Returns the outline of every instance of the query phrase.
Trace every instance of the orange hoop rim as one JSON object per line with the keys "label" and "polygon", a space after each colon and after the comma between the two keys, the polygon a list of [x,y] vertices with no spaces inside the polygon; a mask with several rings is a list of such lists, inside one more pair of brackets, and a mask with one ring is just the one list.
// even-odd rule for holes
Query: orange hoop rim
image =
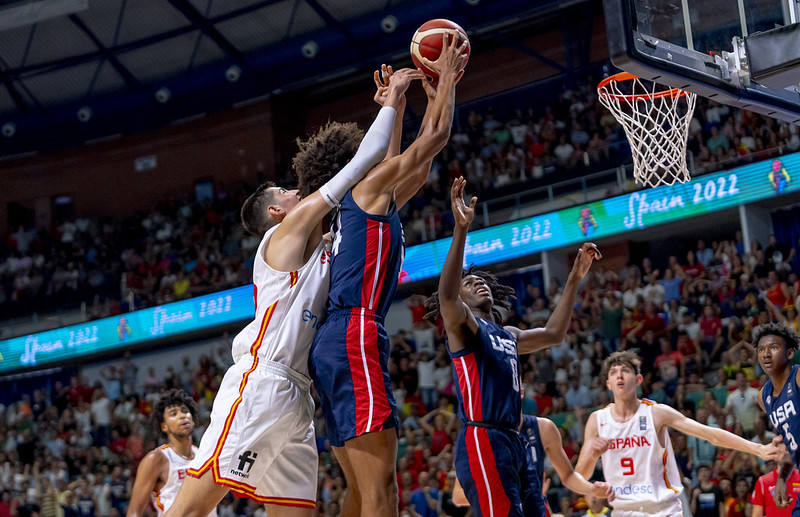
{"label": "orange hoop rim", "polygon": [[627,101],[627,102],[641,100],[652,100],[666,97],[675,98],[685,96],[688,92],[679,88],[673,88],[659,92],[631,95],[623,95],[611,93],[602,89],[612,82],[616,82],[631,81],[640,77],[628,72],[621,72],[605,78],[599,83],[597,87],[599,96],[604,96],[615,99]]}

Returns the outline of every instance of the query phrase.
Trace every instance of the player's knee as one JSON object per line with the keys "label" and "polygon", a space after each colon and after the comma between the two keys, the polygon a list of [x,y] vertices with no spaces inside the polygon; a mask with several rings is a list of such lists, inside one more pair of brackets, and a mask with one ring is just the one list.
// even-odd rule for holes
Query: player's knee
{"label": "player's knee", "polygon": [[394,475],[377,477],[369,486],[364,486],[360,487],[360,499],[363,507],[368,508],[374,505],[381,505],[385,504],[391,507],[396,507],[398,500],[398,489]]}

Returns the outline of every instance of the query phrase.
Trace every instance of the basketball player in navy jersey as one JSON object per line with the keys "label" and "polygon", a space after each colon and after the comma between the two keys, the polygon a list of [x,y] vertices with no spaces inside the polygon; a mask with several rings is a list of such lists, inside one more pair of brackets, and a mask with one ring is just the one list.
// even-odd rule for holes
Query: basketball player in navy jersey
{"label": "basketball player in navy jersey", "polygon": [[299,192],[265,183],[242,204],[241,217],[244,228],[261,239],[254,258],[255,318],[233,339],[232,354],[235,362],[225,374],[214,401],[210,423],[176,499],[165,517],[205,517],[230,490],[264,505],[270,517],[310,517],[316,509],[318,459],[313,420],[314,408],[308,373],[308,355],[319,319],[323,316],[330,283],[330,253],[323,239],[323,220],[353,186],[384,158],[390,145],[399,107],[411,80],[424,78],[419,70],[397,70],[390,85],[379,91],[383,106],[366,135],[354,124],[329,123],[302,145],[299,154],[326,141],[326,160],[294,171],[299,178]]}
{"label": "basketball player in navy jersey", "polygon": [[[800,448],[798,444],[800,437],[800,365],[792,364],[793,357],[798,347],[798,337],[790,328],[783,324],[774,322],[756,327],[753,336],[759,363],[769,379],[761,389],[759,402],[767,414],[772,425],[782,438],[783,443],[795,466],[800,466]],[[789,503],[786,493],[786,480],[793,469],[787,468],[780,471],[773,496],[778,507],[787,507]],[[792,517],[800,517],[800,498],[792,511]]]}
{"label": "basketball player in navy jersey", "polygon": [[[579,284],[595,260],[602,257],[594,244],[584,244],[580,249],[560,300],[545,327],[526,330],[501,325],[500,309],[510,309],[508,298],[514,290],[498,284],[492,274],[472,270],[462,271],[467,230],[474,217],[475,196],[467,206],[462,198],[466,180],[458,177],[451,188],[451,201],[455,223],[454,234],[439,283],[438,292],[426,301],[426,305],[431,311],[425,316],[434,320],[441,314],[447,335],[448,348],[454,365],[460,417],[465,424],[459,432],[455,450],[455,462],[457,477],[475,514],[479,517],[523,516],[523,481],[526,477],[526,451],[518,431],[521,419],[520,378],[518,366],[519,355],[531,353],[562,342],[566,333]],[[604,498],[610,495],[609,487],[597,485],[591,488],[592,493]]]}
{"label": "basketball player in navy jersey", "polygon": [[[466,42],[457,47],[457,39],[444,32],[443,50],[433,68],[439,71],[439,81],[436,89],[423,80],[428,102],[419,135],[405,152],[390,157],[377,166],[343,198],[333,225],[334,232],[331,263],[331,282],[326,319],[316,334],[310,356],[310,371],[322,403],[328,439],[345,474],[347,487],[341,514],[346,517],[396,516],[399,512],[396,478],[397,434],[397,416],[388,369],[389,341],[383,322],[394,296],[403,261],[404,245],[398,210],[426,183],[432,159],[447,143],[454,113],[455,85],[464,67]],[[393,151],[399,153],[399,138]]]}

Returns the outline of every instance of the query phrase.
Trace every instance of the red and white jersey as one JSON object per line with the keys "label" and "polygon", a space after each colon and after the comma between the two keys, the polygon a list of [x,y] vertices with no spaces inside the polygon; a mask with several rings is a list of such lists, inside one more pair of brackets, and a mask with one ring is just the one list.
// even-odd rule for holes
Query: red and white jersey
{"label": "red and white jersey", "polygon": [[253,282],[255,291],[256,317],[233,339],[232,354],[235,361],[253,357],[282,364],[308,377],[308,355],[314,336],[324,317],[330,282],[330,254],[322,240],[304,265],[296,271],[282,272],[273,269],[265,262],[264,253],[270,238],[279,225],[275,225],[266,233],[257,250],[254,262]]}
{"label": "red and white jersey", "polygon": [[604,476],[614,489],[616,498],[611,503],[613,515],[631,517],[640,515],[681,516],[682,512],[679,496],[683,488],[666,426],[659,442],[652,413],[654,402],[643,399],[635,415],[625,422],[615,421],[611,413],[612,403],[597,412],[598,436],[610,441],[610,447],[601,457]]}
{"label": "red and white jersey", "polygon": [[[174,502],[181,487],[187,475],[187,470],[191,460],[183,457],[174,451],[168,443],[159,447],[158,450],[167,458],[169,465],[167,480],[160,490],[154,491],[151,496],[153,504],[156,508],[158,517],[161,517]],[[209,514],[209,517],[217,517],[216,509]],[[198,447],[192,446],[193,453],[196,453]]]}

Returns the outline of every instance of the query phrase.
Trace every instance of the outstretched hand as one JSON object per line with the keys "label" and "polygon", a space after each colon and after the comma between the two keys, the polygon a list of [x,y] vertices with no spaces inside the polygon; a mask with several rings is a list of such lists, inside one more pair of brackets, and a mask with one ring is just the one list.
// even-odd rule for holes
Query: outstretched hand
{"label": "outstretched hand", "polygon": [[472,196],[469,206],[465,204],[463,196],[466,180],[462,177],[455,179],[451,188],[451,203],[455,225],[464,228],[468,228],[474,218],[474,209],[477,202],[477,197]]}
{"label": "outstretched hand", "polygon": [[440,78],[448,75],[456,78],[456,82],[461,77],[465,65],[469,57],[466,50],[469,43],[466,39],[457,47],[458,37],[447,32],[442,33],[442,49],[436,61],[431,61],[423,56],[420,57],[421,62],[427,67],[439,74]]}
{"label": "outstretched hand", "polygon": [[411,81],[419,79],[424,81],[424,75],[420,70],[408,68],[404,68],[395,72],[391,66],[382,64],[380,70],[374,70],[373,79],[376,86],[376,92],[374,96],[374,101],[381,106],[389,106],[393,105],[397,102],[404,101],[404,95],[409,86]]}
{"label": "outstretched hand", "polygon": [[573,273],[579,276],[577,278],[582,278],[586,275],[594,261],[602,259],[602,255],[597,246],[593,243],[584,243],[581,248],[579,248],[577,256],[573,265]]}
{"label": "outstretched hand", "polygon": [[787,453],[785,445],[781,443],[783,437],[779,435],[772,439],[772,441],[768,444],[761,445],[759,456],[764,462],[772,460],[777,461]]}

